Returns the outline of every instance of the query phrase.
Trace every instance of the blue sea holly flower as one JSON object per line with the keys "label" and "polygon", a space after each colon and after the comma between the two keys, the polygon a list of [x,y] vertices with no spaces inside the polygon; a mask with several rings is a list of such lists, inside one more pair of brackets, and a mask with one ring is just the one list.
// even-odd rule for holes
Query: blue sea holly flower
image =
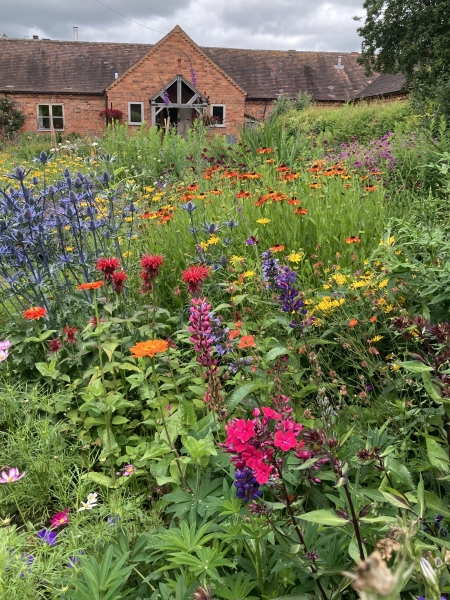
{"label": "blue sea holly flower", "polygon": [[190,214],[197,208],[191,201],[190,201],[183,205],[180,205],[181,208],[185,210]]}

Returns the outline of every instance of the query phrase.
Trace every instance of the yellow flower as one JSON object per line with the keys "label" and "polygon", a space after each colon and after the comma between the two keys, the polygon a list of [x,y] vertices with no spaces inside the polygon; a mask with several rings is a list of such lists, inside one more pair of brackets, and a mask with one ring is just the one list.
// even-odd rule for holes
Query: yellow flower
{"label": "yellow flower", "polygon": [[383,336],[379,335],[374,336],[371,340],[372,343],[375,343],[383,339]]}
{"label": "yellow flower", "polygon": [[67,247],[66,248],[66,252],[71,252],[73,251],[73,247],[69,246]]}
{"label": "yellow flower", "polygon": [[125,220],[127,222],[132,222],[133,218],[132,220],[132,217],[125,217],[124,221]]}
{"label": "yellow flower", "polygon": [[393,364],[391,364],[390,367],[391,371],[398,371],[396,370],[400,369],[400,365],[395,363]]}
{"label": "yellow flower", "polygon": [[255,276],[257,274],[253,271],[247,271],[241,275],[245,278],[250,278]]}
{"label": "yellow flower", "polygon": [[265,225],[269,223],[270,221],[270,219],[265,218],[261,218],[257,220],[256,219],[256,223],[263,225]]}
{"label": "yellow flower", "polygon": [[234,263],[236,267],[236,263],[240,263],[244,261],[244,257],[239,256],[235,255],[233,255],[230,260]]}
{"label": "yellow flower", "polygon": [[325,284],[322,286],[324,290],[330,289],[331,287],[330,285],[326,284]]}
{"label": "yellow flower", "polygon": [[124,252],[122,254],[123,258],[129,258],[127,257],[131,256],[131,252],[129,251]]}
{"label": "yellow flower", "polygon": [[203,250],[207,250],[208,246],[208,243],[203,241],[199,243],[199,244]]}
{"label": "yellow flower", "polygon": [[70,226],[68,225],[67,225],[63,228],[66,230],[70,230]]}
{"label": "yellow flower", "polygon": [[286,258],[291,262],[298,263],[302,260],[304,256],[304,252],[291,252],[291,254]]}
{"label": "yellow flower", "polygon": [[378,285],[379,288],[383,288],[387,286],[388,282],[388,279],[385,279],[381,281]]}
{"label": "yellow flower", "polygon": [[332,276],[332,279],[336,281],[336,283],[340,286],[344,285],[347,281],[347,277],[344,275],[340,274],[336,274]]}
{"label": "yellow flower", "polygon": [[207,245],[213,245],[217,244],[220,240],[221,239],[217,236],[211,235],[207,242]]}

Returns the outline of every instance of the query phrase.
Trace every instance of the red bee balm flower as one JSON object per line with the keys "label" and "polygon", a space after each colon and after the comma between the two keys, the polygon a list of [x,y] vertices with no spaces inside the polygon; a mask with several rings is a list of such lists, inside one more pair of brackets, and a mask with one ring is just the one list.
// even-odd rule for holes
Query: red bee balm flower
{"label": "red bee balm flower", "polygon": [[280,430],[276,432],[274,442],[274,446],[278,447],[284,451],[289,451],[297,446],[297,441],[292,431],[284,432]]}
{"label": "red bee balm flower", "polygon": [[96,269],[103,272],[105,281],[110,282],[113,280],[113,273],[119,268],[120,264],[119,259],[115,258],[105,258],[97,260]]}
{"label": "red bee balm flower", "polygon": [[125,286],[125,282],[128,278],[127,274],[123,271],[117,271],[113,273],[113,283],[114,291],[118,294],[120,294],[123,290]]}
{"label": "red bee balm flower", "polygon": [[163,263],[163,257],[160,255],[144,255],[141,260],[141,264],[142,270],[140,275],[142,282],[142,292],[152,292],[152,280],[158,276],[159,272],[159,268]]}
{"label": "red bee balm flower", "polygon": [[66,507],[63,511],[59,512],[50,519],[50,522],[52,526],[52,528],[55,528],[68,523],[69,521],[68,514],[68,510]]}
{"label": "red bee balm flower", "polygon": [[55,353],[59,351],[63,346],[60,340],[58,338],[53,340],[48,340],[47,344],[48,342],[49,349],[51,353]]}
{"label": "red bee balm flower", "polygon": [[76,343],[76,333],[77,329],[76,327],[70,328],[66,323],[66,326],[63,331],[66,335],[64,341],[67,343],[75,345]]}
{"label": "red bee balm flower", "polygon": [[45,308],[41,307],[32,307],[28,309],[23,313],[24,318],[28,320],[37,320],[41,318],[46,316],[47,312]]}
{"label": "red bee balm flower", "polygon": [[203,281],[208,277],[210,273],[208,268],[202,265],[192,266],[182,272],[181,280],[187,284],[188,293],[192,295],[196,295],[200,292]]}

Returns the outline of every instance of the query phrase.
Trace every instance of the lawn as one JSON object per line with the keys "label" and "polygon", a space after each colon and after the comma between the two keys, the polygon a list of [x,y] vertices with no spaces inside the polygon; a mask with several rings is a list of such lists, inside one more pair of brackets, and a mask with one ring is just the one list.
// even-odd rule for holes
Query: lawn
{"label": "lawn", "polygon": [[294,113],[244,133],[234,146],[202,129],[191,130],[187,139],[145,128],[131,136],[122,126],[108,131],[104,138],[81,138],[54,144],[44,138],[23,138],[0,152],[0,373],[1,377],[0,430],[0,595],[9,600],[64,598],[78,600],[339,599],[437,599],[450,591],[448,526],[450,465],[449,180],[450,133],[443,124],[424,125],[407,104],[376,104]]}

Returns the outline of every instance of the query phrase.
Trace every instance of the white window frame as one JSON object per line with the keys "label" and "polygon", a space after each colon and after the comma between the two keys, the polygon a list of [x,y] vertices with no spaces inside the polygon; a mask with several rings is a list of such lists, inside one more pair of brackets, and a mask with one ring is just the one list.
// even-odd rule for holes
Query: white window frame
{"label": "white window frame", "polygon": [[[54,131],[60,132],[65,130],[65,112],[63,103],[37,103],[36,107],[37,115],[37,131],[49,132]],[[50,124],[50,128],[43,128],[39,126],[39,121],[40,117],[39,112],[39,106],[47,106],[50,108],[49,113]],[[63,122],[63,127],[60,129],[55,129],[53,126],[53,118],[62,118]],[[62,106],[62,117],[53,117],[53,106]]]}
{"label": "white window frame", "polygon": [[223,109],[223,122],[220,124],[211,124],[211,127],[226,127],[226,105],[224,104],[211,104],[210,107],[210,116],[213,117],[213,108],[217,106],[218,107],[222,107]]}
{"label": "white window frame", "polygon": [[[139,126],[143,124],[145,120],[144,115],[144,102],[141,102],[138,101],[134,102],[128,102],[128,124],[130,125]],[[142,120],[139,122],[135,122],[131,121],[131,105],[137,104],[141,105],[141,112]]]}

